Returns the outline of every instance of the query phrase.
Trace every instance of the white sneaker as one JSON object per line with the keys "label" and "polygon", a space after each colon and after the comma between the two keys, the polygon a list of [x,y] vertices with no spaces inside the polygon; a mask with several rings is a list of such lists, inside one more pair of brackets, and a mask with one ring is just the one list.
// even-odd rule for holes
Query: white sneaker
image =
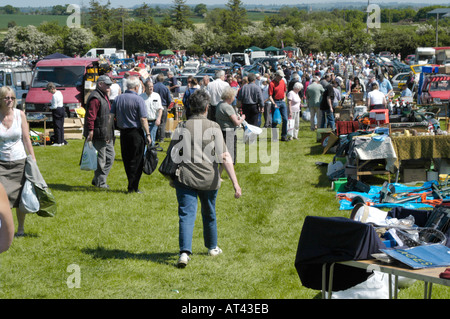
{"label": "white sneaker", "polygon": [[54,146],[59,147],[63,145],[61,144],[56,143],[51,145]]}
{"label": "white sneaker", "polygon": [[216,256],[222,253],[222,250],[217,246],[216,248],[208,250],[208,254],[211,256]]}
{"label": "white sneaker", "polygon": [[190,260],[190,258],[187,253],[182,253],[179,258],[177,263],[177,267],[180,268],[185,268],[188,263]]}

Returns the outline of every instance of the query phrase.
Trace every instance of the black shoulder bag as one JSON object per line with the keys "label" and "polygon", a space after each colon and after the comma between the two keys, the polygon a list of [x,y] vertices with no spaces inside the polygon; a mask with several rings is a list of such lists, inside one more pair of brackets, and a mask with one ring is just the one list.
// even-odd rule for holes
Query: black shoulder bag
{"label": "black shoulder bag", "polygon": [[[176,175],[175,175],[177,170],[179,166],[179,163],[175,163],[171,155],[173,147],[177,144],[172,140],[167,150],[166,155],[159,168],[159,172],[167,178],[173,180],[175,179]],[[177,128],[184,128],[185,126],[185,122],[181,122]],[[180,139],[179,138],[178,143],[183,137],[182,133],[179,135]]]}

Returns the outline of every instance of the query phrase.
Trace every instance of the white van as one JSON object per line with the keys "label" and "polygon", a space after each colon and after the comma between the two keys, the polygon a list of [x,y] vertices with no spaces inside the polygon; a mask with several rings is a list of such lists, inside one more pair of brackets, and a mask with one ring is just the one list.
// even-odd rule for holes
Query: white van
{"label": "white van", "polygon": [[32,77],[32,68],[28,67],[6,62],[2,62],[0,65],[0,87],[7,86],[11,87],[15,91],[17,104],[17,108],[24,109],[23,106],[25,103],[25,99],[28,92]]}
{"label": "white van", "polygon": [[249,56],[247,53],[232,53],[231,56],[231,62],[240,64],[242,66],[250,65],[250,61]]}
{"label": "white van", "polygon": [[110,55],[116,54],[117,56],[117,50],[114,48],[92,48],[83,56],[86,58],[99,58],[101,54],[103,57],[108,58],[112,56]]}
{"label": "white van", "polygon": [[436,51],[433,47],[418,47],[415,52],[415,56],[416,64],[430,64],[434,63]]}

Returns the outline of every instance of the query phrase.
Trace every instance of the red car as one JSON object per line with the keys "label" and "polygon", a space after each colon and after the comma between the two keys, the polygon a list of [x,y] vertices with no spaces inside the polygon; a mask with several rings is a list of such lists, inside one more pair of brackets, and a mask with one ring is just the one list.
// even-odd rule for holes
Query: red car
{"label": "red car", "polygon": [[411,65],[415,60],[415,55],[413,54],[411,54],[407,56],[404,60],[405,63],[409,65]]}
{"label": "red car", "polygon": [[450,75],[446,74],[432,74],[434,75],[429,75],[425,77],[422,88],[421,100],[421,104],[432,104],[436,99],[440,99],[440,102],[444,103],[448,103],[450,99]]}

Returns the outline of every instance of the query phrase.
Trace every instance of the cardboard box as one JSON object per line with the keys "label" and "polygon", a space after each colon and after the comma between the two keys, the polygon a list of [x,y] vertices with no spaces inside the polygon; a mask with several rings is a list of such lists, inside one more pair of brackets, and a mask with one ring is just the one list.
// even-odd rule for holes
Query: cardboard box
{"label": "cardboard box", "polygon": [[427,181],[427,176],[425,168],[404,168],[403,171],[403,182],[412,182]]}
{"label": "cardboard box", "polygon": [[325,137],[329,136],[332,131],[332,129],[330,128],[320,128],[316,130],[316,141],[321,143]]}
{"label": "cardboard box", "polygon": [[179,124],[180,120],[174,120],[174,118],[168,118],[166,124],[166,131],[173,132]]}
{"label": "cardboard box", "polygon": [[82,139],[83,137],[83,133],[84,119],[82,118],[65,118],[64,123],[64,138],[67,139]]}
{"label": "cardboard box", "polygon": [[443,66],[439,66],[438,72],[441,74],[450,74],[450,65],[447,65]]}

